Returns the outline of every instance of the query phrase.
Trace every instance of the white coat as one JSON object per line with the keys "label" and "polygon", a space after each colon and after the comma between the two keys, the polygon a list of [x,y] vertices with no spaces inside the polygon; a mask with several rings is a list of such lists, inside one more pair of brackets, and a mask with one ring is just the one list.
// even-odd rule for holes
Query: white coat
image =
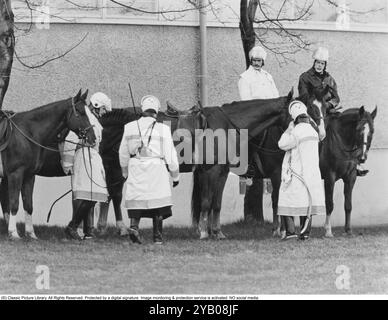
{"label": "white coat", "polygon": [[[122,168],[128,168],[127,188],[125,198],[125,207],[128,209],[154,209],[172,205],[171,189],[169,172],[174,181],[179,181],[179,164],[170,129],[167,125],[161,123],[157,123],[155,119],[151,117],[141,117],[138,122],[134,121],[125,125],[123,137],[120,145],[119,154],[120,164]],[[142,138],[143,142],[143,147],[140,152],[141,140]],[[140,140],[139,132],[139,127],[142,135]]]}
{"label": "white coat", "polygon": [[319,138],[317,133],[309,123],[298,123],[295,127],[291,126],[282,135],[278,143],[280,149],[287,151],[283,161],[282,172],[282,179],[279,193],[278,214],[285,216],[307,216],[308,209],[311,201],[311,213],[314,215],[321,214],[325,214],[325,203],[324,188],[319,167],[319,152],[318,148]]}
{"label": "white coat", "polygon": [[92,147],[82,147],[77,143],[80,143],[79,139],[76,134],[71,131],[66,138],[61,155],[62,160],[61,163],[66,174],[71,167],[73,171],[72,182],[73,199],[80,199],[101,202],[108,202],[108,193],[106,185],[105,173],[103,165],[102,159],[99,153],[99,143],[101,142],[102,132],[102,127],[96,117],[86,108],[89,119],[91,124],[95,126],[93,127],[96,137],[96,145]]}
{"label": "white coat", "polygon": [[264,99],[270,99],[279,97],[279,93],[274,81],[271,75],[266,71],[262,69],[259,71],[255,70],[251,65],[245,72],[241,74],[239,80],[238,85],[240,97],[241,100]]}

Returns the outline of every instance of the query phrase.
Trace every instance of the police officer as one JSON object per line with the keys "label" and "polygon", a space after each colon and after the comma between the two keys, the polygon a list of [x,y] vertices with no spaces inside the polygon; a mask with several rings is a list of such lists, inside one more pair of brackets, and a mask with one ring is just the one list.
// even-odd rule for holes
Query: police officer
{"label": "police officer", "polygon": [[108,198],[108,194],[106,186],[105,173],[101,157],[99,154],[99,146],[102,136],[102,127],[98,120],[103,114],[112,110],[111,105],[111,100],[104,93],[98,92],[90,97],[90,102],[88,106],[85,110],[93,127],[96,138],[96,144],[93,146],[86,146],[74,133],[70,132],[66,138],[62,160],[62,166],[66,174],[72,174],[73,210],[73,217],[65,230],[66,235],[71,239],[82,240],[77,231],[78,227],[83,220],[84,239],[89,239],[93,237],[91,224],[94,206],[96,202],[107,202]]}
{"label": "police officer", "polygon": [[[329,58],[329,52],[327,48],[323,47],[318,47],[314,52],[312,58],[314,59],[313,66],[307,71],[302,74],[299,79],[298,89],[299,93],[299,99],[306,103],[310,100],[309,99],[313,94],[316,89],[323,91],[328,85],[329,89],[329,98],[328,96],[329,112],[333,110],[338,107],[340,100],[337,89],[337,85],[335,79],[326,71]],[[370,171],[365,169],[363,165],[359,162],[357,169],[357,176],[364,176]]]}
{"label": "police officer", "polygon": [[[241,74],[238,83],[239,94],[241,100],[264,99],[279,98],[279,93],[274,81],[270,73],[263,69],[267,55],[266,51],[260,46],[255,46],[250,50],[249,55],[250,62],[251,64],[247,70]],[[263,189],[263,180],[253,177],[253,183],[247,190],[244,199],[244,215],[247,217],[254,216],[258,205],[261,205],[258,201],[259,197],[262,197]],[[247,171],[247,176],[254,176],[254,165],[250,164]],[[251,152],[249,156],[251,162],[253,155]]]}
{"label": "police officer", "polygon": [[128,215],[130,219],[130,239],[136,243],[141,243],[139,228],[140,219],[144,217],[153,219],[153,239],[155,244],[163,244],[162,227],[163,220],[173,215],[171,209],[172,203],[171,189],[169,176],[172,177],[174,188],[179,182],[179,165],[177,156],[169,126],[155,121],[160,108],[160,102],[155,96],[147,95],[141,99],[141,107],[144,115],[138,120],[131,122],[125,125],[123,137],[120,145],[119,154],[120,164],[122,168],[123,177],[128,179],[126,182],[127,186],[125,198],[125,206],[128,210]]}

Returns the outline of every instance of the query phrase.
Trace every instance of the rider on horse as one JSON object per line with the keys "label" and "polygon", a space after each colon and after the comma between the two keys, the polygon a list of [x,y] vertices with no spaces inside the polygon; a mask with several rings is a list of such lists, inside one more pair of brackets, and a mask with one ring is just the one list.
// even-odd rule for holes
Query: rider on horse
{"label": "rider on horse", "polygon": [[[255,46],[249,51],[249,56],[251,64],[247,70],[241,74],[238,84],[240,99],[242,100],[265,99],[279,98],[279,93],[271,74],[264,70],[263,69],[267,55],[266,51],[260,46]],[[250,215],[248,207],[253,209],[256,207],[255,202],[255,198],[257,198],[257,192],[262,192],[262,179],[253,179],[252,187],[248,188],[244,200],[244,207],[245,215]],[[260,161],[257,154],[252,156],[250,153],[250,161],[246,175],[252,178],[255,174],[255,167],[252,163],[252,157],[256,157],[257,161]],[[259,168],[257,169],[261,170],[263,169]]]}
{"label": "rider on horse", "polygon": [[[299,99],[305,103],[308,103],[309,99],[313,96],[315,90],[323,91],[327,86],[329,89],[329,95],[326,99],[328,104],[328,112],[336,112],[339,106],[340,99],[338,94],[336,81],[334,79],[326,70],[329,57],[329,52],[327,48],[319,47],[313,54],[314,63],[312,67],[301,75],[299,79],[298,89],[299,93]],[[357,170],[357,175],[362,176],[367,175],[368,170],[364,169],[360,163]]]}

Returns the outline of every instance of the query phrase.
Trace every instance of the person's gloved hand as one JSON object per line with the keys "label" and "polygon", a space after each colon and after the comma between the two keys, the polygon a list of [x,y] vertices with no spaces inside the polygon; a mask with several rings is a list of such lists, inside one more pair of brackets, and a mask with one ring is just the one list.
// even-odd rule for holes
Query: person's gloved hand
{"label": "person's gloved hand", "polygon": [[177,185],[178,187],[179,182],[180,181],[173,181],[173,187],[174,189]]}

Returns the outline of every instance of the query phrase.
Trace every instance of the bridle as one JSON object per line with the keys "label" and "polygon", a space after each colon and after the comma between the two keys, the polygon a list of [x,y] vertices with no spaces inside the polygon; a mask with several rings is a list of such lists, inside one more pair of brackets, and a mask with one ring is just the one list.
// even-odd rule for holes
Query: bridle
{"label": "bridle", "polygon": [[[78,112],[77,110],[74,101],[74,97],[71,98],[71,103],[72,107],[66,119],[67,124],[69,127],[69,123],[73,113],[76,118],[79,118],[80,116],[79,110]],[[78,136],[81,140],[86,142],[87,134],[89,131],[91,129],[95,126],[91,125],[83,129],[79,127],[77,130],[78,134]],[[85,105],[86,107],[86,104]]]}

